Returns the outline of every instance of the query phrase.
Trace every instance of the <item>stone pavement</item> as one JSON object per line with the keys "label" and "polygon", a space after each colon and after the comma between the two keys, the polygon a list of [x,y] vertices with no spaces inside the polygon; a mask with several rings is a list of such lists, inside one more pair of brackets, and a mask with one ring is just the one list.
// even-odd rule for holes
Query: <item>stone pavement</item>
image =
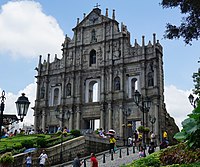
{"label": "stone pavement", "polygon": [[[138,150],[136,149],[135,148],[135,153],[133,153],[133,147],[128,147],[128,151],[127,151],[127,148],[121,148],[121,157],[120,154],[120,149],[117,150],[115,154],[113,154],[113,159],[111,155],[108,151],[107,151],[100,154],[97,154],[97,158],[99,165],[99,167],[118,167],[122,165],[130,163],[134,160],[138,159],[139,158],[138,154]],[[90,159],[89,157],[85,159],[85,164],[82,164],[82,167],[90,167]],[[72,164],[68,164],[70,165],[64,165],[64,167],[72,167]],[[103,163],[103,160],[105,159],[105,163]],[[128,154],[126,153],[128,152]],[[104,157],[105,154],[105,158]],[[147,154],[147,151],[146,152]]]}

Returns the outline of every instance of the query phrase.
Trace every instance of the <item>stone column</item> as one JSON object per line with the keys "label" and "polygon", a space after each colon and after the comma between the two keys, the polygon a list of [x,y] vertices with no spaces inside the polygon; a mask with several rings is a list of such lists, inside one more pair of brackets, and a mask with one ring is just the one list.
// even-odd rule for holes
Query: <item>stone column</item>
{"label": "stone column", "polygon": [[72,128],[73,115],[73,114],[72,110],[68,111],[70,112],[69,123],[68,127],[69,125],[68,129],[69,127],[69,130],[72,130],[73,126]]}
{"label": "stone column", "polygon": [[[157,78],[158,80],[157,73],[158,68],[155,68],[158,66],[154,65],[154,77],[153,75],[154,82],[154,86],[157,86],[158,85],[158,81]],[[160,77],[159,76],[159,78],[160,78]]]}
{"label": "stone column", "polygon": [[102,108],[100,112],[101,112],[100,115],[100,128],[104,128],[102,129],[106,128],[104,126],[104,109]]}
{"label": "stone column", "polygon": [[45,118],[46,113],[45,115],[45,110],[43,110],[42,113],[42,130],[45,131],[45,129],[46,127],[45,128],[46,116]]}
{"label": "stone column", "polygon": [[[154,132],[157,137],[159,137],[159,115],[158,117],[159,113],[159,104],[155,104],[154,107],[155,114],[154,112],[156,120],[154,126]],[[159,139],[156,140],[159,141]]]}
{"label": "stone column", "polygon": [[101,75],[101,79],[100,84],[101,88],[100,91],[101,89],[100,95],[101,93],[100,101],[104,101],[105,96],[104,95],[105,91],[104,93],[105,88],[104,90],[105,86],[105,75],[104,77],[105,73],[103,69],[102,68]]}
{"label": "stone column", "polygon": [[123,122],[123,107],[124,106],[120,105],[119,112],[119,122],[120,126],[119,124],[120,128],[120,132],[118,133],[120,133],[120,137],[123,137],[123,126],[122,128]]}
{"label": "stone column", "polygon": [[112,92],[113,78],[113,73],[111,67],[109,70],[109,76],[110,74],[109,81],[110,79],[109,86],[109,92]]}
{"label": "stone column", "polygon": [[37,112],[38,111],[34,110],[34,131],[36,132],[37,131],[38,123],[37,124],[38,117]]}
{"label": "stone column", "polygon": [[79,107],[76,112],[77,116],[76,129],[80,129],[80,117],[81,111],[80,113]]}
{"label": "stone column", "polygon": [[91,120],[91,129],[94,130],[95,128],[95,120]]}
{"label": "stone column", "polygon": [[108,130],[112,128],[112,110],[110,102],[108,105]]}

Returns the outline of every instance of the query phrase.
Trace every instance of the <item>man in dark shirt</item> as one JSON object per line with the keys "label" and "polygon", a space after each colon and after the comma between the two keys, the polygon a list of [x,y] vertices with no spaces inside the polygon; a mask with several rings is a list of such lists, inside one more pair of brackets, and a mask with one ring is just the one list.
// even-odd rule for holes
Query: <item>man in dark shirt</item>
{"label": "man in dark shirt", "polygon": [[73,167],[79,167],[83,164],[82,163],[80,159],[81,154],[79,152],[73,162]]}

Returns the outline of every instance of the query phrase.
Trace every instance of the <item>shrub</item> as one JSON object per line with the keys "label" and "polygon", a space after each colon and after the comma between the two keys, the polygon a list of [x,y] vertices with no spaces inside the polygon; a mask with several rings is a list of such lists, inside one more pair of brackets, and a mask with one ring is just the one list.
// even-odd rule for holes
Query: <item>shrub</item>
{"label": "shrub", "polygon": [[130,165],[133,165],[135,167],[148,167],[146,166],[160,167],[161,163],[159,159],[159,157],[160,153],[158,152],[156,152],[146,157],[138,159],[139,160],[132,161],[134,162]]}
{"label": "shrub", "polygon": [[18,145],[14,144],[13,146],[14,147],[12,148],[17,150],[22,148],[23,147],[22,144],[16,144]]}
{"label": "shrub", "polygon": [[44,139],[46,138],[38,138],[36,142],[38,147],[45,148],[47,144],[46,140]]}
{"label": "shrub", "polygon": [[184,143],[180,143],[180,144],[173,146],[169,147],[163,151],[160,155],[160,159],[163,165],[181,164],[187,164],[187,165],[191,163],[200,161],[200,149],[197,149],[195,150],[187,148],[185,144]]}
{"label": "shrub", "polygon": [[57,131],[56,134],[56,136],[60,136],[62,133],[62,131]]}
{"label": "shrub", "polygon": [[95,134],[99,134],[99,129],[96,129],[95,132]]}
{"label": "shrub", "polygon": [[145,127],[143,126],[139,126],[137,130],[139,131],[137,132],[144,132]]}
{"label": "shrub", "polygon": [[22,147],[25,147],[26,149],[31,148],[34,146],[34,141],[32,140],[23,140],[21,143]]}
{"label": "shrub", "polygon": [[68,136],[68,133],[67,132],[63,132],[63,136],[66,137]]}
{"label": "shrub", "polygon": [[74,129],[76,130],[71,130],[70,132],[73,136],[77,137],[81,136],[80,130]]}
{"label": "shrub", "polygon": [[148,134],[150,130],[148,127],[145,127],[144,129],[144,133]]}
{"label": "shrub", "polygon": [[0,163],[3,164],[12,164],[14,161],[14,157],[13,157],[11,152],[7,152],[7,153],[2,154],[0,158]]}
{"label": "shrub", "polygon": [[190,117],[186,119],[182,122],[183,129],[179,133],[175,134],[174,138],[178,140],[178,141],[182,141],[182,142],[186,141],[187,146],[194,149],[196,148],[200,148],[200,102],[198,102],[198,104],[197,108],[194,109],[191,114],[187,115]]}

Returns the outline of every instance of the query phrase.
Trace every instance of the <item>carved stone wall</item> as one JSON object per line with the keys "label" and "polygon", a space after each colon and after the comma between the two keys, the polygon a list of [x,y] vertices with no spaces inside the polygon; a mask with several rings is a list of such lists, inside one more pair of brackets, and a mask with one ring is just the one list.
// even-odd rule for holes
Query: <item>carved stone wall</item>
{"label": "carved stone wall", "polygon": [[[77,25],[73,28],[74,34],[72,39],[66,36],[64,43],[62,45],[63,54],[61,60],[55,56],[54,62],[50,62],[50,56],[42,63],[42,56],[40,56],[38,67],[37,84],[37,95],[34,108],[35,120],[35,130],[40,129],[47,130],[51,133],[55,132],[58,126],[67,127],[70,129],[95,129],[95,120],[99,120],[99,126],[107,131],[110,129],[114,129],[119,137],[127,137],[127,130],[123,127],[130,123],[132,124],[132,132],[140,125],[143,124],[143,115],[139,109],[135,104],[133,100],[134,91],[138,90],[144,97],[149,96],[152,102],[152,105],[149,112],[145,116],[144,121],[145,126],[152,128],[148,117],[155,117],[156,121],[153,126],[153,130],[159,140],[162,137],[163,125],[162,121],[165,109],[164,98],[164,89],[163,54],[162,47],[156,37],[153,33],[153,42],[150,41],[145,45],[145,37],[143,36],[141,45],[136,42],[132,46],[130,42],[130,33],[127,28],[122,22],[120,30],[119,24],[115,19],[115,12],[114,10],[112,18],[101,14],[101,9],[95,8],[81,21],[77,20]],[[174,122],[172,126],[176,126]]]}

